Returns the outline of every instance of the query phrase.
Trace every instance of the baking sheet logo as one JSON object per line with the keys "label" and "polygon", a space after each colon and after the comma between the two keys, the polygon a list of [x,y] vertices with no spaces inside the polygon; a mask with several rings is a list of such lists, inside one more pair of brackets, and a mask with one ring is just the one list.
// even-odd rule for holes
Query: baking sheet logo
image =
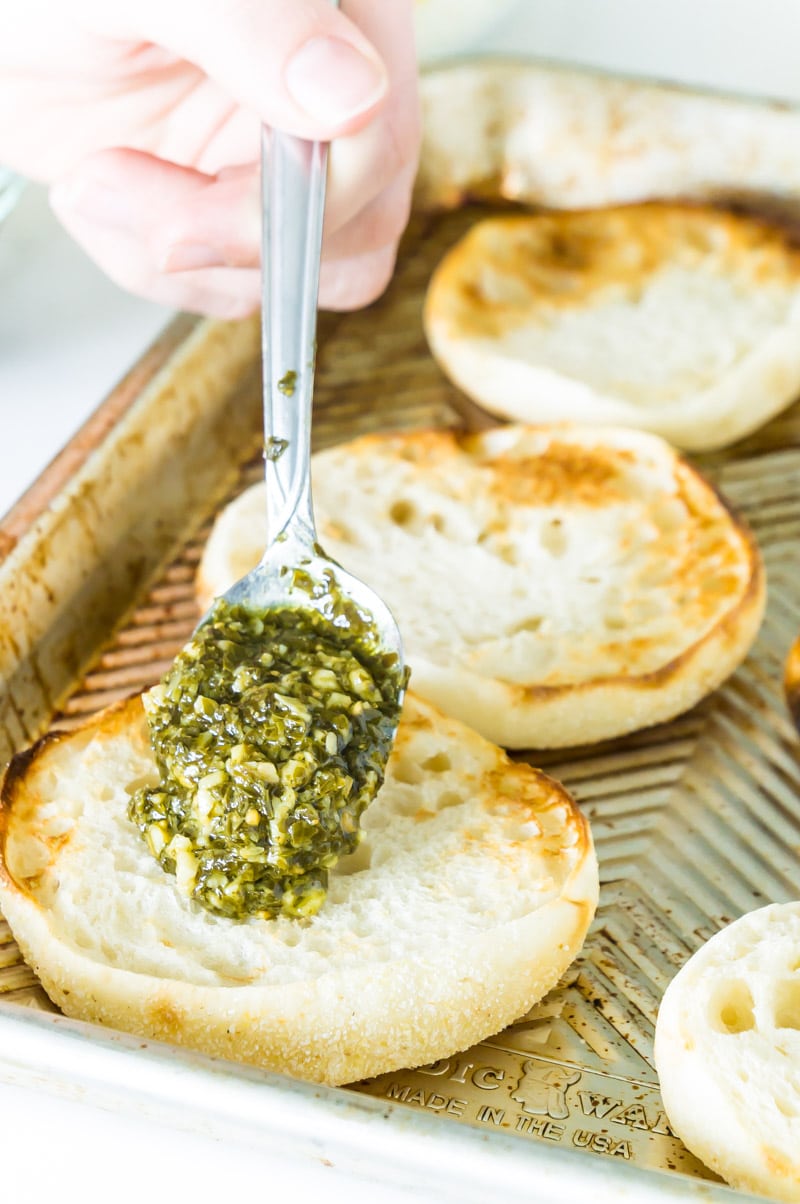
{"label": "baking sheet logo", "polygon": [[[494,1064],[447,1059],[399,1076],[383,1076],[365,1087],[382,1098],[455,1118],[582,1149],[619,1159],[698,1172],[704,1169],[682,1147],[670,1129],[658,1093],[647,1084],[624,1081],[608,1082],[596,1082],[604,1076],[537,1058],[526,1058],[517,1067],[498,1058]],[[482,1052],[479,1046],[472,1054]]]}
{"label": "baking sheet logo", "polygon": [[566,1120],[571,1112],[566,1101],[567,1088],[578,1082],[582,1073],[575,1071],[569,1072],[566,1068],[551,1066],[527,1059],[522,1066],[523,1072],[515,1091],[511,1093],[510,1098],[521,1106],[523,1112],[532,1115],[549,1117],[555,1120]]}
{"label": "baking sheet logo", "polygon": [[498,1036],[456,1057],[447,1058],[415,1070],[386,1075],[362,1085],[361,1089],[384,1099],[435,1114],[651,1168],[669,1169],[708,1178],[711,1174],[676,1138],[669,1126],[652,1066],[613,1028],[597,1016],[592,1027],[586,1023],[585,1009],[569,989],[555,994],[526,1017]]}

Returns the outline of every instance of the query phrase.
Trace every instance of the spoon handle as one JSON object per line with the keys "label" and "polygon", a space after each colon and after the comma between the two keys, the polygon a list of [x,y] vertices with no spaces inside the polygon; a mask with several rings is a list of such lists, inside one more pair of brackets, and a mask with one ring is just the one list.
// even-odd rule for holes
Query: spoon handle
{"label": "spoon handle", "polygon": [[310,442],[318,293],[327,165],[327,144],[308,141],[264,128],[262,134],[262,336],[266,490],[267,496],[268,546],[281,536],[310,543],[315,537],[310,481]]}

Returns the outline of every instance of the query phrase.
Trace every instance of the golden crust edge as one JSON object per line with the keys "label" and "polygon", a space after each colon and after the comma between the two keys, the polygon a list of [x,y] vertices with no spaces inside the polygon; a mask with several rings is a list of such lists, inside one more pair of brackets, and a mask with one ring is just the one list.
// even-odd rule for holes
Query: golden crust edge
{"label": "golden crust edge", "polygon": [[784,689],[787,705],[792,719],[796,728],[800,733],[800,636],[798,636],[791,648],[785,663],[784,678]]}

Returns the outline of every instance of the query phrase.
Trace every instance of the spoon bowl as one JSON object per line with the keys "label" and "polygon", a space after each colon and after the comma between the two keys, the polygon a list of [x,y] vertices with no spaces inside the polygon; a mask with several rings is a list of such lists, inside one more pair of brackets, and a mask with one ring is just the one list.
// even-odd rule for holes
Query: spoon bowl
{"label": "spoon bowl", "polygon": [[284,607],[316,610],[328,619],[333,626],[352,625],[353,618],[374,630],[377,643],[384,654],[393,654],[397,657],[398,673],[402,676],[403,658],[402,640],[392,613],[380,597],[361,580],[345,570],[336,562],[326,556],[318,544],[311,546],[305,541],[287,539],[270,546],[258,565],[226,591],[222,598],[229,605],[260,611]]}

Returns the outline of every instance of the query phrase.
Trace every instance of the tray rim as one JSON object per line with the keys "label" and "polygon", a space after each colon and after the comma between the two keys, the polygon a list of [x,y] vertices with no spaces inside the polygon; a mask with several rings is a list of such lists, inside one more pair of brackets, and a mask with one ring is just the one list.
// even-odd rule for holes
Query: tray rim
{"label": "tray rim", "polygon": [[342,1172],[369,1182],[386,1182],[388,1169],[392,1186],[432,1200],[457,1199],[464,1204],[483,1204],[491,1190],[510,1204],[571,1204],[586,1192],[599,1204],[618,1204],[622,1189],[640,1204],[692,1199],[721,1204],[762,1199],[720,1184],[674,1172],[622,1165],[510,1134],[490,1133],[473,1123],[451,1124],[410,1108],[341,1087],[319,1086],[248,1066],[210,1058],[170,1044],[151,1041],[54,1014],[42,1013],[0,999],[0,1083],[39,1088],[64,1099],[80,1099],[113,1112],[170,1125],[175,1129],[227,1139],[298,1162],[334,1163]]}
{"label": "tray rim", "polygon": [[203,323],[203,319],[189,314],[178,314],[167,322],[154,339],[100,402],[94,410],[0,519],[0,564],[82,468],[158,374],[197,328]]}

